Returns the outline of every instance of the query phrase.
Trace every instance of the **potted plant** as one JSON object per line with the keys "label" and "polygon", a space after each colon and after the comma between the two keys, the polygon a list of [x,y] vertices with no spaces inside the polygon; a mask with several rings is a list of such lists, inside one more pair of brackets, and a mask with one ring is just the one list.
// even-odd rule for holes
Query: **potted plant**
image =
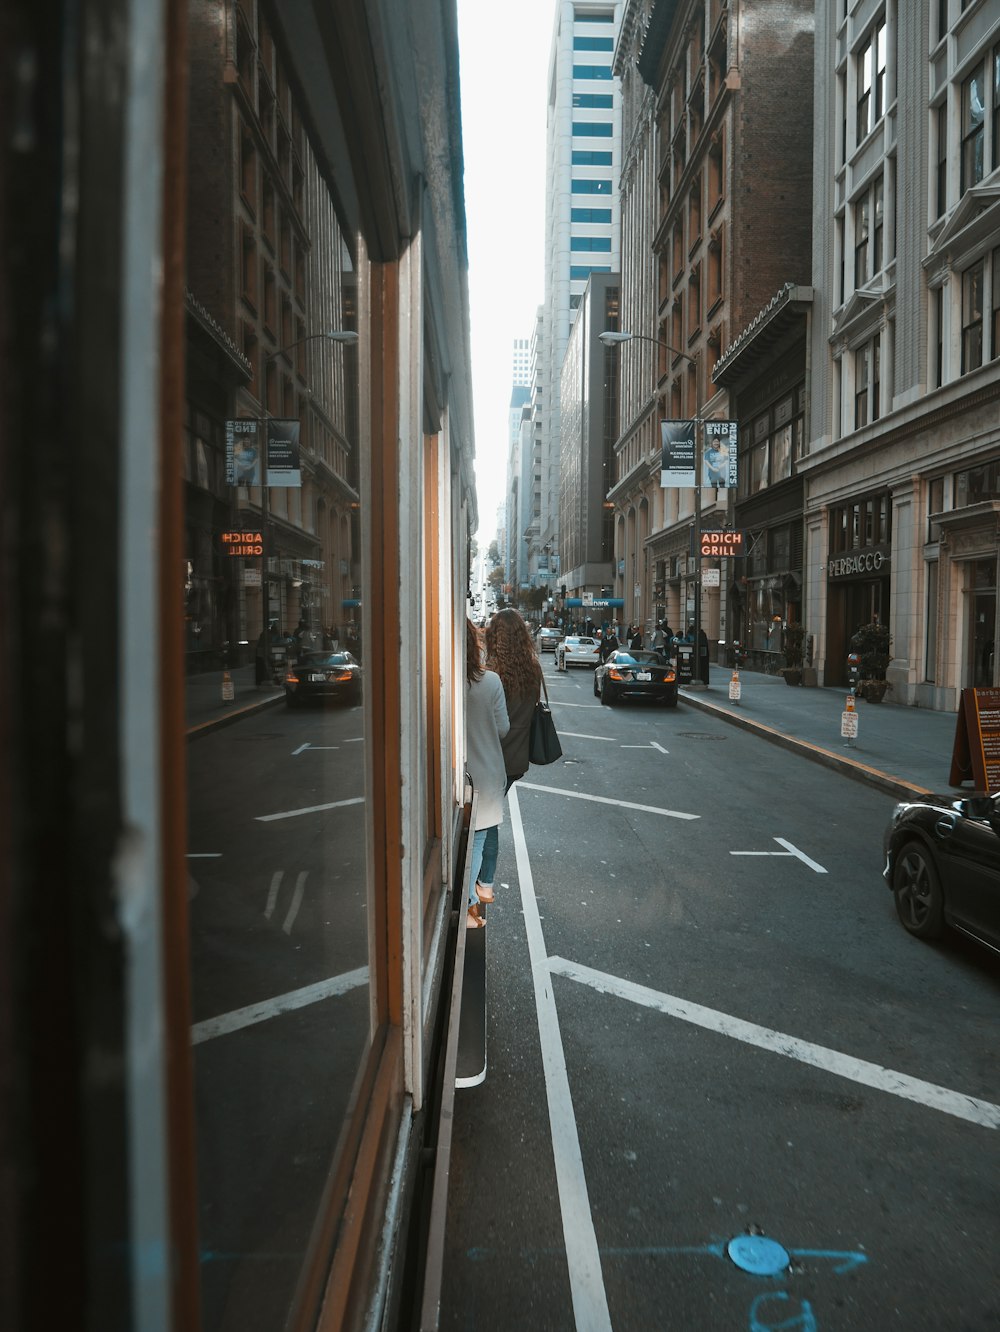
{"label": "potted plant", "polygon": [[804,626],[792,624],[786,627],[783,635],[782,649],[785,665],[779,672],[789,686],[799,686],[802,681],[805,633]]}
{"label": "potted plant", "polygon": [[860,627],[850,639],[851,647],[859,656],[859,683],[857,692],[868,702],[881,702],[888,687],[886,671],[891,661],[891,639],[887,626],[874,621]]}

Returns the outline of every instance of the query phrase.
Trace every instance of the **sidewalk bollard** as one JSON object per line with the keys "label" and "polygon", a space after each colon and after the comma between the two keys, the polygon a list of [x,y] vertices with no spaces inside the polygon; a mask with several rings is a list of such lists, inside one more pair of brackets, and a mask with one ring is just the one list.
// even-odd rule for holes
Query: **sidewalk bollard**
{"label": "sidewalk bollard", "polygon": [[854,743],[858,734],[859,720],[855,707],[855,696],[853,691],[847,695],[845,709],[842,713],[841,726],[841,738],[846,738],[848,747],[854,747]]}
{"label": "sidewalk bollard", "polygon": [[221,696],[223,703],[229,703],[234,701],[235,691],[231,675],[228,670],[223,670]]}
{"label": "sidewalk bollard", "polygon": [[741,697],[741,684],[739,670],[737,666],[733,671],[729,685],[729,700],[739,705]]}

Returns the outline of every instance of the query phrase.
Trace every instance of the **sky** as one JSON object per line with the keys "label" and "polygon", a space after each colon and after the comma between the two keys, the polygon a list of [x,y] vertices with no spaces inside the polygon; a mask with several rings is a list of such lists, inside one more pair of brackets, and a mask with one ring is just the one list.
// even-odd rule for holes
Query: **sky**
{"label": "sky", "polygon": [[513,340],[531,337],[536,310],[544,298],[544,251],[546,78],[556,0],[505,0],[500,4],[484,4],[482,0],[458,0],[458,10],[466,205],[470,261],[470,305],[477,488],[481,550],[496,536],[496,508],[504,496]]}

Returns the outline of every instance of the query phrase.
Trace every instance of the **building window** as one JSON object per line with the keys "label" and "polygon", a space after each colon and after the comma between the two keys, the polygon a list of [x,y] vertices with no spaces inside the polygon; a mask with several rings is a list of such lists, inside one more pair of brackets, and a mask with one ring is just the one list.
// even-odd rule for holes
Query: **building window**
{"label": "building window", "polygon": [[609,94],[582,94],[578,93],[573,95],[572,103],[574,108],[587,109],[613,109],[613,96]]}
{"label": "building window", "polygon": [[610,224],[612,220],[611,209],[581,208],[572,208],[571,213],[571,221],[583,223],[605,223]]}
{"label": "building window", "polygon": [[868,40],[859,52],[857,59],[857,83],[858,91],[857,114],[857,142],[860,143],[883,117],[885,110],[886,52],[886,27],[883,19],[873,30]]}
{"label": "building window", "polygon": [[609,252],[611,248],[611,238],[607,237],[576,236],[571,238],[571,251],[598,251]]}
{"label": "building window", "polygon": [[989,355],[991,360],[1000,357],[1000,246],[992,250],[991,263],[991,303],[990,348]]}
{"label": "building window", "polygon": [[571,165],[612,166],[612,153],[606,151],[574,150],[571,155]]}
{"label": "building window", "polygon": [[580,51],[601,51],[611,52],[614,48],[613,39],[602,37],[588,37],[574,36],[572,49]]}
{"label": "building window", "polygon": [[591,265],[589,266],[571,266],[570,271],[570,280],[584,280],[593,272],[610,272],[610,266]]}
{"label": "building window", "polygon": [[707,268],[708,289],[707,294],[708,305],[710,310],[723,298],[723,234],[721,226],[717,231],[713,232],[708,249]]}
{"label": "building window", "polygon": [[241,196],[250,209],[255,213],[257,208],[256,185],[257,156],[252,137],[247,130],[243,128],[240,135],[240,176]]}
{"label": "building window", "polygon": [[672,234],[672,263],[674,280],[676,281],[683,271],[684,261],[683,230],[683,225],[679,220],[674,226]]}
{"label": "building window", "polygon": [[269,177],[265,175],[262,184],[262,216],[261,223],[263,235],[273,250],[275,246],[276,237],[275,224],[275,206],[273,185]]}
{"label": "building window", "polygon": [[693,337],[701,327],[702,316],[701,305],[701,265],[699,264],[692,271],[688,285],[688,334],[689,338]]}
{"label": "building window", "polygon": [[689,200],[689,248],[693,250],[701,238],[702,221],[701,206],[701,190],[702,184],[700,176],[693,181]]}
{"label": "building window", "polygon": [[854,429],[859,429],[878,419],[880,415],[881,347],[881,335],[877,335],[856,351],[854,357],[855,393]]}
{"label": "building window", "polygon": [[713,215],[715,208],[723,201],[725,190],[724,159],[724,133],[721,128],[713,137],[709,147],[707,162],[707,179],[709,216]]}
{"label": "building window", "polygon": [[967,373],[983,364],[983,292],[985,263],[981,260],[965,271],[962,276],[962,374]]}
{"label": "building window", "polygon": [[939,217],[944,214],[947,204],[948,148],[948,108],[946,102],[937,108],[936,117],[936,211],[935,216]]}
{"label": "building window", "polygon": [[576,194],[611,194],[612,182],[609,180],[573,179],[571,183],[571,193]]}
{"label": "building window", "polygon": [[872,277],[881,272],[884,266],[884,177],[880,174],[872,186],[871,197],[872,227],[871,266]]}
{"label": "building window", "polygon": [[954,507],[957,509],[988,502],[1000,501],[1000,460],[994,460],[955,474],[955,493]]}
{"label": "building window", "polygon": [[926,683],[936,683],[936,655],[938,632],[938,584],[939,562],[935,560],[926,563],[927,578],[926,583],[926,605],[925,670],[924,675]]}
{"label": "building window", "polygon": [[257,249],[255,237],[251,228],[243,227],[241,237],[241,283],[243,300],[256,309],[257,297]]}
{"label": "building window", "polygon": [[868,280],[868,256],[870,225],[870,199],[867,193],[854,207],[854,230],[855,234],[854,255],[854,285],[856,290]]}
{"label": "building window", "polygon": [[985,118],[984,81],[985,67],[981,64],[962,84],[961,96],[962,118],[961,188],[962,195],[972,186],[982,180],[984,172]]}
{"label": "building window", "polygon": [[573,65],[573,80],[610,80],[612,76],[611,66],[581,65]]}
{"label": "building window", "polygon": [[932,299],[934,318],[935,351],[934,382],[935,387],[941,387],[943,383],[944,371],[944,293],[942,287],[936,287],[932,293]]}
{"label": "building window", "polygon": [[582,137],[611,137],[613,128],[611,122],[572,122],[572,135]]}

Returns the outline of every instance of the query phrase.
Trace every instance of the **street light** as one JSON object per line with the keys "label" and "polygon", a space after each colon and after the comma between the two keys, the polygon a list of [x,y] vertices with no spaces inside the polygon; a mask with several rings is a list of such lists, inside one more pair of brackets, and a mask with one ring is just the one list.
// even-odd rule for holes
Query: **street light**
{"label": "street light", "polygon": [[[702,683],[697,667],[700,658],[701,606],[701,473],[703,420],[696,410],[694,418],[695,430],[695,508],[694,512],[695,550],[694,633],[694,658],[691,687],[700,688]],[[697,368],[695,358],[655,337],[624,331],[605,330],[597,335],[605,346],[613,346],[636,340],[643,340],[663,348]]]}
{"label": "street light", "polygon": [[[279,348],[265,356],[261,365],[260,401],[263,412],[261,419],[262,431],[261,511],[262,531],[265,541],[269,542],[269,488],[268,484],[267,427],[269,413],[266,403],[266,372],[270,363],[280,356],[307,342],[321,339],[344,345],[357,345],[360,334],[354,330],[330,329],[307,335]],[[270,675],[271,668],[270,639],[270,597],[267,564],[270,557],[266,552],[263,557],[262,581],[263,625],[262,629],[264,668],[266,675]]]}

